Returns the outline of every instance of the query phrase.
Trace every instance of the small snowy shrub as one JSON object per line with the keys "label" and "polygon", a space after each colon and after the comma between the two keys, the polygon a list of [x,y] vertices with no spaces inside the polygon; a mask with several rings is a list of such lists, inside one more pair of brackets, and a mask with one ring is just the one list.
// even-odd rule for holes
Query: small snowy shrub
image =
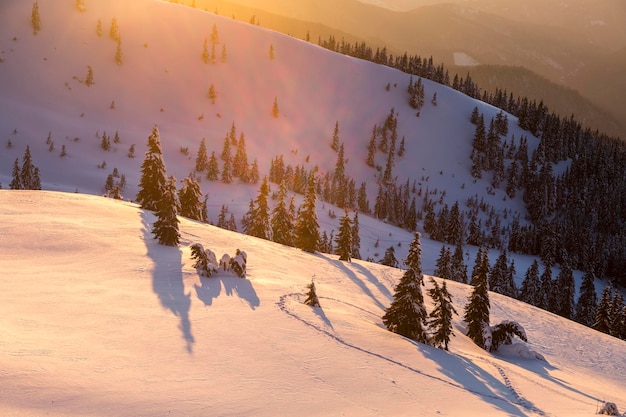
{"label": "small snowy shrub", "polygon": [[246,274],[247,255],[245,251],[236,250],[236,255],[232,257],[227,254],[223,255],[218,263],[215,253],[209,249],[204,249],[203,245],[199,243],[195,243],[191,245],[191,258],[196,261],[193,265],[196,269],[200,276],[211,277],[218,273],[225,275],[229,275],[233,274],[244,279]]}
{"label": "small snowy shrub", "polygon": [[603,406],[598,413],[598,414],[603,415],[607,415],[616,416],[620,415],[617,407],[615,403],[610,402],[606,402]]}
{"label": "small snowy shrub", "polygon": [[307,286],[308,290],[307,297],[303,303],[312,307],[320,307],[319,300],[316,293],[316,289],[315,285],[313,281],[311,281],[311,283]]}
{"label": "small snowy shrub", "polygon": [[500,345],[505,344],[510,345],[512,342],[513,336],[517,336],[523,341],[527,342],[526,334],[524,329],[518,322],[506,320],[491,328],[491,340],[490,347],[486,347],[487,350],[492,351],[496,351]]}

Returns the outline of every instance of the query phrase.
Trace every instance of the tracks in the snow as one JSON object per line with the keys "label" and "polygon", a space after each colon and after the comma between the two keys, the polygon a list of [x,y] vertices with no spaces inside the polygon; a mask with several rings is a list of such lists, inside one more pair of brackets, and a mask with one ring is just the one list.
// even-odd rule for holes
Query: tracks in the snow
{"label": "tracks in the snow", "polygon": [[[342,345],[355,350],[382,360],[405,369],[421,376],[432,379],[447,385],[476,395],[487,399],[499,401],[517,405],[528,411],[542,416],[546,415],[543,411],[534,406],[531,402],[522,396],[514,387],[504,369],[499,365],[491,361],[485,360],[497,369],[513,399],[513,400],[494,394],[471,389],[466,386],[422,371],[407,364],[368,349],[359,346],[352,343],[324,327],[300,316],[295,312],[289,309],[286,301],[290,298],[298,298],[303,295],[300,293],[290,293],[281,296],[277,304],[280,310],[318,332],[332,339]],[[370,315],[374,314],[355,305],[336,299],[324,297],[318,297],[321,299],[343,304],[359,310]],[[478,358],[484,360],[484,358]]]}

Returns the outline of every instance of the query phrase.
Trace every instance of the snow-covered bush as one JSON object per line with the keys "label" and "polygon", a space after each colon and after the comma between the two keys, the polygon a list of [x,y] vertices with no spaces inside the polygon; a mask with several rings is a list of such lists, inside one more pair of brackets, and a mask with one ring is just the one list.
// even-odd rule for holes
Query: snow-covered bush
{"label": "snow-covered bush", "polygon": [[620,415],[616,404],[611,402],[605,402],[603,406],[599,411],[598,414],[603,415],[607,415],[616,416]]}
{"label": "snow-covered bush", "polygon": [[191,244],[191,257],[196,261],[193,265],[201,276],[210,277],[218,273],[228,275],[233,274],[239,277],[244,278],[246,274],[247,255],[244,251],[236,250],[236,255],[233,257],[227,254],[223,255],[218,263],[215,253],[209,249],[205,250],[202,244],[198,243]]}
{"label": "snow-covered bush", "polygon": [[505,344],[510,345],[515,335],[519,337],[522,340],[526,342],[527,340],[526,334],[524,328],[518,323],[514,321],[506,320],[491,328],[491,340],[490,347],[485,348],[490,351],[494,351],[498,349],[500,345]]}

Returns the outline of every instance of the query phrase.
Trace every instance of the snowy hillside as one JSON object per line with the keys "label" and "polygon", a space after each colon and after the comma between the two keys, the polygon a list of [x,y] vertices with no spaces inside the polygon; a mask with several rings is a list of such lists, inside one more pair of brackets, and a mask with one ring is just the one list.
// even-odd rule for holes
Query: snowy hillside
{"label": "snowy hillside", "polygon": [[[449,204],[479,195],[491,206],[524,217],[525,209],[520,197],[507,199],[502,189],[487,195],[490,180],[472,180],[470,153],[474,128],[468,118],[476,105],[489,121],[498,111],[446,87],[424,80],[426,102],[418,118],[408,103],[409,76],[389,68],[339,55],[302,41],[199,10],[154,0],[87,2],[85,12],[78,11],[70,1],[62,8],[55,1],[38,1],[42,28],[35,36],[30,23],[32,4],[17,1],[3,2],[0,18],[0,145],[0,183],[8,189],[14,160],[21,159],[27,144],[40,171],[44,189],[102,194],[106,179],[115,168],[127,178],[126,199],[134,200],[147,137],[155,124],[159,127],[168,174],[181,179],[193,171],[200,142],[205,137],[209,153],[221,154],[224,139],[234,123],[238,134],[245,134],[249,161],[257,160],[261,176],[267,175],[271,159],[283,154],[285,163],[332,173],[338,156],[330,147],[335,123],[339,124],[339,139],[345,146],[346,172],[358,185],[366,182],[369,205],[374,206],[379,172],[365,164],[373,125],[381,126],[393,108],[398,118],[398,137],[406,139],[406,153],[395,160],[394,173],[400,185],[408,181],[433,193],[430,198]],[[215,223],[222,203],[240,219],[258,190],[258,185],[229,186],[204,180],[200,186],[209,199],[209,218]],[[364,239],[387,245],[363,257],[380,258],[385,247],[400,243],[398,258],[402,258],[411,238],[368,233],[366,228]],[[202,57],[205,40],[209,40],[207,51],[211,56],[213,27],[218,34],[214,62],[204,63]],[[330,233],[338,222],[324,215],[331,207],[319,204],[321,226]],[[117,42],[108,35],[114,22],[119,29],[122,65],[116,65]],[[118,132],[119,140],[108,152],[101,148],[101,136],[106,133],[111,138]],[[520,130],[511,115],[507,140],[529,134]],[[279,103],[280,117],[271,116],[274,99]],[[90,67],[93,74],[93,85],[85,85]],[[212,85],[217,96],[213,105],[208,92]],[[536,138],[529,137],[529,151],[538,145]],[[385,155],[379,154],[375,163],[385,166]],[[135,158],[126,156],[134,144]],[[436,92],[437,107],[429,102]],[[67,156],[60,156],[64,146]]]}
{"label": "snowy hillside", "polygon": [[[83,194],[1,190],[0,195],[0,326],[3,336],[0,340],[0,413],[4,416],[157,416],[174,415],[197,416],[332,416],[339,415],[384,416],[442,415],[455,416],[593,416],[602,400],[616,402],[622,411],[626,406],[626,349],[623,342],[506,297],[491,294],[491,322],[513,318],[525,326],[530,343],[519,342],[496,354],[485,353],[464,336],[464,325],[457,315],[449,353],[411,342],[385,330],[380,320],[402,271],[364,262],[340,263],[335,256],[306,254],[302,251],[183,219],[181,224],[182,242],[179,248],[160,246],[149,233],[155,217],[130,203]],[[201,242],[219,255],[241,249],[248,253],[248,279],[229,277],[200,278],[192,266],[189,244]],[[303,304],[305,287],[314,277],[322,308],[316,310]],[[448,282],[454,304],[460,312],[469,294],[469,286]],[[544,356],[546,361],[525,357],[531,350]]]}

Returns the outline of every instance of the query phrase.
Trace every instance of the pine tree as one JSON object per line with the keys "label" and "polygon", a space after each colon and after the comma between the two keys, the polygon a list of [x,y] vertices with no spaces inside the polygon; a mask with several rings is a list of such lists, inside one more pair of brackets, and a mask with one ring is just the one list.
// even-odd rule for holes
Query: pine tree
{"label": "pine tree", "polygon": [[526,272],[525,277],[522,283],[519,300],[534,306],[540,307],[541,301],[541,282],[539,276],[539,267],[537,262],[535,259]]}
{"label": "pine tree", "polygon": [[116,49],[115,60],[116,64],[119,66],[123,65],[124,59],[121,43],[121,37],[118,37]]}
{"label": "pine tree", "polygon": [[358,212],[355,212],[352,222],[352,246],[351,259],[361,259],[360,248],[360,238],[359,223]]}
{"label": "pine tree", "polygon": [[593,272],[588,272],[583,276],[581,284],[578,301],[576,307],[575,319],[577,322],[589,327],[593,326],[596,314],[598,300],[597,299],[597,295],[594,284],[595,278]]}
{"label": "pine tree", "polygon": [[87,75],[85,81],[85,85],[90,86],[94,85],[94,77],[93,70],[91,66],[87,66]]}
{"label": "pine tree", "polygon": [[318,248],[320,237],[319,227],[316,210],[316,181],[314,173],[310,173],[307,188],[303,205],[299,208],[297,220],[295,226],[295,243],[297,247],[307,252],[314,253]]}
{"label": "pine tree", "polygon": [[452,324],[453,314],[458,314],[454,308],[450,293],[448,292],[445,279],[440,287],[438,284],[431,276],[430,280],[432,287],[428,291],[430,296],[433,300],[434,308],[429,315],[428,327],[433,331],[432,342],[433,346],[447,351],[450,340],[450,336],[454,336]]}
{"label": "pine tree", "polygon": [[207,155],[207,150],[205,140],[205,138],[203,137],[199,146],[195,163],[195,172],[203,172],[209,170],[209,163]]}
{"label": "pine tree", "polygon": [[348,209],[345,209],[345,214],[341,217],[340,221],[339,232],[335,238],[334,242],[336,243],[336,252],[339,256],[339,261],[344,261],[351,262],[351,255],[353,247],[352,230],[352,223],[349,217]]}
{"label": "pine tree", "polygon": [[210,157],[208,164],[206,178],[210,181],[217,181],[219,177],[219,167],[218,163],[217,158],[214,151],[213,151]]}
{"label": "pine tree", "polygon": [[[39,175],[39,168],[34,165],[30,151],[29,145],[27,145],[24,153],[22,161],[22,165],[19,176],[20,180],[21,189],[28,190],[41,190],[41,183]],[[14,167],[15,170],[15,164]]]}
{"label": "pine tree", "polygon": [[334,130],[331,145],[331,147],[336,153],[339,149],[339,124],[337,119]]}
{"label": "pine tree", "polygon": [[539,298],[540,305],[536,306],[548,311],[549,304],[549,300],[552,288],[552,275],[550,265],[546,263],[544,271],[540,277],[541,283],[540,297]]}
{"label": "pine tree", "polygon": [[606,285],[604,289],[599,303],[597,307],[593,326],[591,327],[594,329],[607,334],[610,334],[612,321],[610,315],[610,309],[612,294],[612,289],[610,285]]}
{"label": "pine tree", "polygon": [[380,262],[383,265],[396,268],[398,267],[398,261],[395,256],[395,249],[393,245],[386,249],[385,253],[383,257]]}
{"label": "pine tree", "polygon": [[155,125],[149,137],[147,145],[148,149],[141,167],[141,176],[139,184],[139,191],[136,197],[136,201],[140,204],[142,208],[153,211],[157,209],[157,204],[162,198],[167,181],[166,170],[162,155],[159,132]]}
{"label": "pine tree", "polygon": [[116,41],[118,40],[120,35],[118,23],[116,17],[113,17],[112,19],[110,28],[109,33],[110,38]]}
{"label": "pine tree", "polygon": [[24,189],[22,185],[21,178],[21,172],[19,164],[19,158],[16,158],[13,165],[12,175],[12,179],[9,185],[10,189],[13,190],[20,190]]}
{"label": "pine tree", "polygon": [[257,197],[254,203],[254,208],[250,214],[248,230],[248,234],[259,238],[269,240],[271,236],[270,217],[270,212],[268,202],[270,191],[267,177],[264,178]]}
{"label": "pine tree", "polygon": [[476,344],[484,349],[488,347],[489,344],[485,336],[485,332],[489,325],[489,314],[490,304],[488,291],[489,287],[488,275],[489,271],[489,260],[487,255],[487,251],[483,251],[481,262],[476,274],[472,279],[475,283],[472,293],[469,298],[469,302],[465,307],[465,311],[463,320],[467,323],[467,336],[471,338]]}
{"label": "pine tree", "polygon": [[288,192],[285,180],[281,182],[277,198],[277,202],[272,211],[271,220],[272,238],[274,242],[290,246],[293,246],[293,227],[294,219],[292,214],[287,206],[287,201],[286,201]]}
{"label": "pine tree", "polygon": [[421,288],[424,284],[421,262],[421,249],[420,234],[416,232],[414,240],[410,244],[408,255],[404,262],[408,266],[406,270],[395,289],[393,301],[382,317],[383,322],[388,330],[421,343],[428,343],[429,339],[426,330],[427,322],[427,314]]}
{"label": "pine tree", "polygon": [[152,232],[160,244],[171,246],[177,246],[180,239],[179,226],[179,221],[177,217],[178,207],[179,206],[176,189],[176,180],[172,175],[167,181],[163,189],[162,198],[158,201],[156,213],[158,220],[154,223]]}
{"label": "pine tree", "polygon": [[443,244],[440,250],[438,259],[436,260],[435,269],[433,273],[434,276],[439,277],[446,279],[450,279],[452,274],[451,273],[451,254],[449,249]]}
{"label": "pine tree", "polygon": [[217,97],[217,94],[214,86],[212,82],[211,84],[208,91],[208,96],[211,101],[212,105],[213,103],[214,105]]}
{"label": "pine tree", "polygon": [[467,268],[464,262],[463,253],[463,249],[461,245],[457,245],[451,259],[451,279],[454,281],[463,283],[467,284],[468,280],[467,273]]}
{"label": "pine tree", "polygon": [[275,97],[272,108],[272,114],[274,118],[278,118],[280,114],[277,97]]}
{"label": "pine tree", "polygon": [[619,337],[620,332],[621,328],[621,323],[622,319],[621,314],[624,307],[624,298],[620,291],[617,288],[614,292],[614,295],[609,307],[610,327],[610,334],[615,337]]}
{"label": "pine tree", "polygon": [[502,251],[496,261],[489,274],[489,284],[490,290],[511,297],[515,297],[516,293],[515,285],[509,272],[508,261],[506,251]]}
{"label": "pine tree", "polygon": [[245,183],[249,182],[249,167],[247,155],[246,150],[245,137],[242,131],[240,138],[236,146],[235,156],[233,160],[233,176],[240,178],[241,181]]}
{"label": "pine tree", "polygon": [[36,0],[33,4],[32,8],[31,17],[31,22],[33,29],[33,34],[36,35],[41,29],[41,19],[39,10],[39,6],[37,1]]}
{"label": "pine tree", "polygon": [[555,295],[558,294],[555,298],[559,299],[558,305],[555,313],[568,319],[573,319],[574,315],[575,301],[574,302],[575,292],[575,284],[572,270],[566,262],[562,267],[555,281]]}
{"label": "pine tree", "polygon": [[307,293],[307,297],[304,302],[305,305],[308,305],[312,307],[321,307],[319,301],[318,297],[316,293],[316,288],[314,283],[313,280],[311,282],[307,287],[309,291]]}
{"label": "pine tree", "polygon": [[179,199],[181,208],[180,213],[183,216],[192,219],[204,222],[207,221],[203,214],[202,203],[202,194],[199,183],[190,175],[182,180],[183,185],[179,191]]}

